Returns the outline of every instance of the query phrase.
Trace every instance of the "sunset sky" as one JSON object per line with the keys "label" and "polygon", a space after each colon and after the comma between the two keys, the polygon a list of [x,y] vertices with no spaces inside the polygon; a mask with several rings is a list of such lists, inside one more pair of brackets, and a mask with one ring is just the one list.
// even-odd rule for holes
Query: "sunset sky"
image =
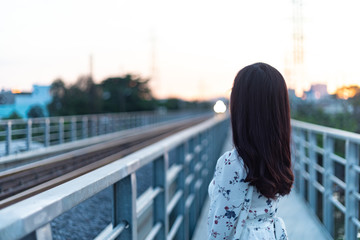
{"label": "sunset sky", "polygon": [[[234,77],[239,69],[249,64],[260,61],[271,64],[284,74],[287,63],[291,60],[292,46],[292,0],[284,0],[270,1],[266,0],[202,1],[189,0],[177,1],[141,1],[137,0],[125,1],[106,0],[102,1],[69,0],[55,1],[35,0],[31,1],[19,0],[10,1],[0,0],[0,89],[9,89],[13,88],[31,90],[32,84],[48,85],[55,79],[60,77],[67,83],[74,83],[78,77],[89,73],[89,55],[93,55],[93,72],[95,81],[99,82],[107,77],[131,73],[147,77],[151,76],[153,64],[156,69],[151,85],[156,96],[163,97],[175,96],[190,99],[209,98],[229,95]],[[296,88],[298,92],[309,87],[311,83],[327,83],[331,92],[343,84],[360,84],[360,4],[359,0],[303,0],[304,34],[304,77],[302,81],[288,82],[288,86]]]}

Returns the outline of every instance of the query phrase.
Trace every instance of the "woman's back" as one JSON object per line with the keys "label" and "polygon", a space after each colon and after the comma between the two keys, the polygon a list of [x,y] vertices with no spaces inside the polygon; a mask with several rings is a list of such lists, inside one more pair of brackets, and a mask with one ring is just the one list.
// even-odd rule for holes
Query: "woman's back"
{"label": "woman's back", "polygon": [[290,193],[294,178],[291,166],[290,137],[291,132],[289,100],[285,81],[279,71],[266,63],[255,63],[240,70],[235,78],[230,99],[230,110],[234,150],[226,153],[218,160],[213,181],[209,184],[210,208],[208,221],[209,227],[209,239],[239,239],[256,240],[261,239],[272,240],[287,239],[284,223],[280,218],[276,217],[277,205],[279,197]]}
{"label": "woman's back", "polygon": [[[269,199],[264,196],[254,187],[245,182],[246,172],[241,158],[234,149],[225,153],[219,159],[217,163],[214,178],[209,186],[210,203],[211,202],[208,219],[208,223],[210,235],[210,239],[255,239],[253,240],[262,239],[271,240],[286,239],[285,227],[281,219],[277,218],[276,213],[279,199]],[[224,209],[218,209],[220,205]]]}

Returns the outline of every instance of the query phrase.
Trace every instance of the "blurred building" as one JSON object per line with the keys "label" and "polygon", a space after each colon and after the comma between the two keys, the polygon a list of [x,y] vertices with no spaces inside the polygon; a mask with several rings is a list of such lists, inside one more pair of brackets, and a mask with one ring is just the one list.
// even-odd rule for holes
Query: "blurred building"
{"label": "blurred building", "polygon": [[0,105],[13,104],[15,103],[15,99],[14,94],[10,91],[6,91],[2,90],[0,93]]}
{"label": "blurred building", "polygon": [[314,101],[326,98],[330,95],[329,94],[327,90],[327,85],[325,84],[313,84],[312,86],[311,84],[310,90],[306,91],[304,91],[303,98],[305,100],[310,101]]}
{"label": "blurred building", "polygon": [[289,96],[291,109],[296,111],[297,107],[302,104],[310,104],[317,107],[321,109],[328,114],[334,114],[347,112],[351,113],[353,110],[352,106],[345,100],[336,98],[335,95],[330,95],[327,90],[327,84],[313,84],[308,91],[304,91],[302,98],[296,97],[294,89],[288,89]]}
{"label": "blurred building", "polygon": [[36,106],[41,108],[44,116],[48,116],[47,105],[51,102],[52,98],[50,92],[50,86],[33,85],[33,92],[8,91],[1,90],[0,94],[0,118],[4,118],[8,117],[12,114],[15,113],[23,118],[27,118],[29,112],[31,108]]}
{"label": "blurred building", "polygon": [[297,97],[295,93],[295,89],[293,89],[289,88],[288,91],[289,100],[290,104],[290,108],[293,110],[297,110],[296,109],[299,104],[301,104],[302,100],[301,98]]}

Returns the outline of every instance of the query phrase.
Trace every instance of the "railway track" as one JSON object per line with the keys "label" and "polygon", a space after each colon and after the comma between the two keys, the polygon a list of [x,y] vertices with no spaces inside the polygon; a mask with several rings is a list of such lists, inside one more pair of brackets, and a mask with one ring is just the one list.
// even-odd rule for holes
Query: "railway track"
{"label": "railway track", "polygon": [[193,119],[184,121],[180,123],[174,123],[161,127],[145,130],[140,133],[124,138],[115,139],[65,153],[1,172],[0,173],[0,209],[25,199],[54,187],[114,161],[131,153],[154,143],[175,133],[197,124],[209,118],[207,117],[200,117]]}

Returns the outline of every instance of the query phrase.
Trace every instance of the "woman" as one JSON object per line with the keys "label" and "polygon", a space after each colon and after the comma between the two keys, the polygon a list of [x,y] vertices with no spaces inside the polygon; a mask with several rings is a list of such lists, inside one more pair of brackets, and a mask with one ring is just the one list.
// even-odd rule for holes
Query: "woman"
{"label": "woman", "polygon": [[276,217],[277,207],[279,197],[290,193],[294,178],[291,167],[290,138],[291,127],[288,95],[285,81],[281,74],[273,67],[264,63],[256,63],[241,69],[235,78],[230,99],[230,107],[234,149],[226,153],[218,159],[215,171],[214,178],[209,185],[210,205],[208,220],[208,239],[272,240],[287,239],[285,226],[281,218]]}

